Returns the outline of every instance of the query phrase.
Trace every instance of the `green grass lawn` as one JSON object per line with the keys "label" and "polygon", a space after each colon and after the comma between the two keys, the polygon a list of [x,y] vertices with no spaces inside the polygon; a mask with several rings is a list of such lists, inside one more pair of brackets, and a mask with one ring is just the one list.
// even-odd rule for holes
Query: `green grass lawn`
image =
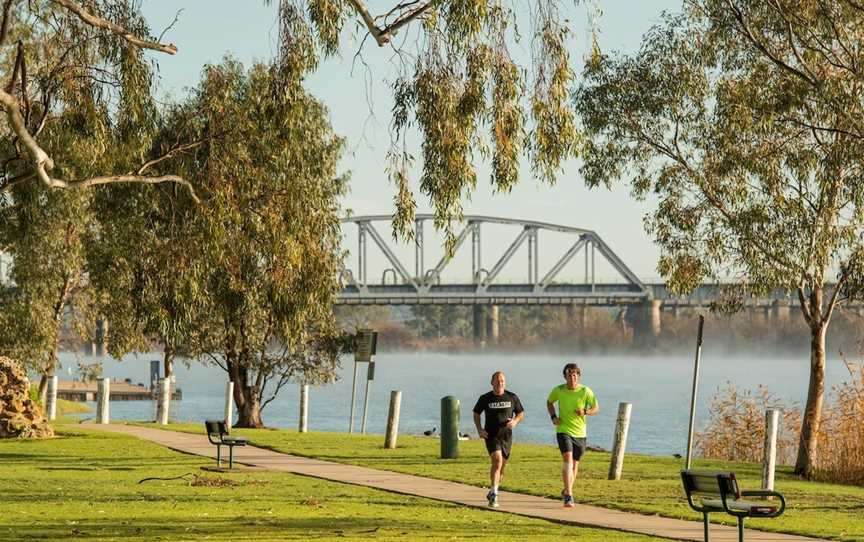
{"label": "green grass lawn", "polygon": [[58,416],[73,414],[79,414],[92,412],[92,409],[87,405],[80,402],[58,399],[57,402],[57,412]]}
{"label": "green grass lawn", "polygon": [[[461,482],[478,486],[488,485],[488,459],[484,446],[477,440],[460,442],[460,458],[455,460],[439,460],[439,439],[400,435],[397,450],[384,450],[382,435],[368,436],[328,433],[298,433],[294,430],[237,430],[236,433],[251,438],[254,444],[288,453]],[[627,455],[624,466],[624,480],[606,481],[610,457],[608,453],[589,452],[583,460],[574,493],[577,502],[625,510],[696,520],[702,518],[686,505],[679,475],[684,461],[669,457]],[[864,541],[864,488],[803,481],[791,474],[791,468],[781,467],[776,474],[775,488],[785,495],[788,505],[786,513],[779,518],[747,521],[747,525],[755,528],[849,541]],[[536,495],[557,497],[561,490],[559,454],[556,447],[516,442],[502,489]],[[697,461],[693,467],[735,471],[743,489],[759,489],[761,477],[761,464]],[[168,429],[203,432],[203,424],[171,424]],[[713,514],[715,521],[725,519],[722,514]]]}
{"label": "green grass lawn", "polygon": [[[226,540],[331,540],[348,538],[358,540],[462,540],[521,540],[558,541],[572,536],[585,541],[651,542],[661,539],[602,530],[580,528],[391,493],[278,472],[208,473],[200,468],[214,464],[212,460],[184,454],[129,436],[84,430],[76,425],[57,425],[58,438],[38,441],[0,440],[0,540]],[[338,435],[319,435],[314,437],[322,448],[337,445]],[[147,477],[172,478],[187,475],[181,479],[138,482]],[[366,445],[373,449],[372,439],[359,439]]]}

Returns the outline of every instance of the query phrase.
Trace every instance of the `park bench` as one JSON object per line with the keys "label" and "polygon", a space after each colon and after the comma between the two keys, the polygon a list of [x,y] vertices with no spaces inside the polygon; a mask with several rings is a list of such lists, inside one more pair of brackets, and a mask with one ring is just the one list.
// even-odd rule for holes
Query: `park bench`
{"label": "park bench", "polygon": [[[690,507],[703,515],[705,542],[709,542],[709,514],[713,512],[724,512],[737,518],[739,542],[744,541],[744,519],[749,517],[768,518],[780,516],[785,510],[785,499],[779,492],[764,490],[754,490],[744,491],[740,490],[734,473],[724,472],[684,470],[681,475],[685,491]],[[767,500],[776,497],[779,501]]]}
{"label": "park bench", "polygon": [[225,422],[220,420],[207,420],[205,424],[206,429],[210,443],[216,445],[217,449],[217,467],[221,465],[221,446],[227,446],[229,450],[229,468],[233,468],[233,447],[238,446],[245,446],[248,442],[247,438],[230,436]]}

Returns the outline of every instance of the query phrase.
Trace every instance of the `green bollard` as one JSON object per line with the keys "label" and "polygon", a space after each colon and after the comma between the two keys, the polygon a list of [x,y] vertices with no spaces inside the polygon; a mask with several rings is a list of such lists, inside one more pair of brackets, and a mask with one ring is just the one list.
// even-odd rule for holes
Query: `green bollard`
{"label": "green bollard", "polygon": [[440,434],[441,450],[441,459],[454,459],[458,457],[458,439],[460,415],[460,404],[458,399],[453,396],[447,396],[441,399],[441,430]]}

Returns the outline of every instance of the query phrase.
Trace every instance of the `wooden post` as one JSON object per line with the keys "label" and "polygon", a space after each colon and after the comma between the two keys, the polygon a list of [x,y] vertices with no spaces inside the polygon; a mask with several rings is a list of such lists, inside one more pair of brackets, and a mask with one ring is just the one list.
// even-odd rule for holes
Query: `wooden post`
{"label": "wooden post", "polygon": [[308,402],[309,384],[301,384],[300,389],[300,401],[299,424],[298,431],[305,434],[308,430]]}
{"label": "wooden post", "polygon": [[395,449],[397,443],[399,419],[400,415],[401,397],[401,391],[393,390],[391,392],[385,441],[385,449]]}
{"label": "wooden post", "polygon": [[161,425],[166,425],[168,424],[171,389],[171,382],[170,378],[163,378],[158,380],[157,389],[157,423]]}
{"label": "wooden post", "polygon": [[627,438],[632,407],[631,403],[621,402],[619,405],[614,438],[612,455],[610,467],[608,475],[608,480],[620,480],[622,474]]}
{"label": "wooden post", "polygon": [[776,460],[777,439],[780,411],[777,409],[766,409],[766,416],[765,438],[763,450],[763,459],[762,488],[768,490],[774,490],[774,480]]}
{"label": "wooden post", "polygon": [[99,381],[97,399],[97,418],[96,422],[100,424],[109,424],[110,422],[109,412],[110,396],[110,378],[104,378]]}
{"label": "wooden post", "polygon": [[231,429],[233,421],[233,388],[234,384],[233,381],[228,381],[226,384],[225,400],[224,411],[224,419],[227,429]]}
{"label": "wooden post", "polygon": [[56,419],[58,384],[58,377],[55,375],[48,380],[48,385],[46,401],[46,413],[48,420],[52,421]]}

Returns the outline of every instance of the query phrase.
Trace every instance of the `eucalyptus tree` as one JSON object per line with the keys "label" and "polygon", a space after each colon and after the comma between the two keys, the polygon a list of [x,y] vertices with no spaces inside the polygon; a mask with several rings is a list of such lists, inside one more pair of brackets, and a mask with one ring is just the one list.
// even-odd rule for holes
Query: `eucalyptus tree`
{"label": "eucalyptus tree", "polygon": [[299,79],[287,77],[274,67],[256,64],[247,71],[233,59],[208,67],[191,103],[198,115],[195,138],[204,142],[181,160],[197,186],[203,202],[195,216],[201,255],[206,266],[203,320],[192,343],[198,355],[225,369],[233,383],[239,426],[256,427],[263,425],[261,410],[292,377],[316,383],[333,379],[341,349],[331,307],[340,286],[338,277],[342,259],[338,198],[345,192],[346,180],[335,172],[344,142],[332,134],[326,109],[303,89]]}
{"label": "eucalyptus tree", "polygon": [[780,288],[795,295],[810,333],[810,375],[796,467],[798,473],[808,475],[818,461],[817,442],[825,385],[825,334],[837,306],[861,294],[864,205],[864,147],[862,53],[864,42],[864,9],[856,2],[844,0],[809,0],[757,2],[725,0],[687,0],[681,16],[668,16],[645,36],[637,54],[598,57],[586,67],[585,80],[575,97],[588,139],[582,172],[589,185],[611,184],[625,177],[639,198],[652,194],[660,199],[658,207],[645,221],[663,251],[658,267],[675,291],[689,291],[705,280],[736,276],[739,284],[730,287],[724,308],[737,309],[749,295],[765,295]]}
{"label": "eucalyptus tree", "polygon": [[91,218],[88,192],[53,191],[35,183],[17,186],[13,190],[15,204],[0,209],[0,244],[5,252],[12,256],[9,273],[12,284],[3,289],[0,314],[0,348],[7,355],[22,362],[27,370],[40,374],[39,395],[44,400],[48,379],[59,367],[59,352],[61,344],[61,329],[67,324],[83,335],[89,336],[94,324],[91,311],[92,293],[85,275],[85,254]]}
{"label": "eucalyptus tree", "polygon": [[[88,252],[88,275],[96,291],[100,313],[111,323],[110,354],[118,359],[130,351],[148,352],[156,345],[162,348],[165,379],[173,377],[176,357],[186,355],[186,346],[198,323],[205,293],[205,262],[201,256],[201,244],[194,228],[197,205],[175,185],[136,185],[105,187],[94,192],[93,203],[98,219],[94,225],[93,241]],[[186,133],[187,114],[182,107],[171,107],[155,116],[154,145],[160,152],[165,152]],[[155,172],[165,167],[180,168],[179,164],[166,161],[153,167]],[[170,395],[163,398],[162,408],[169,411]]]}

